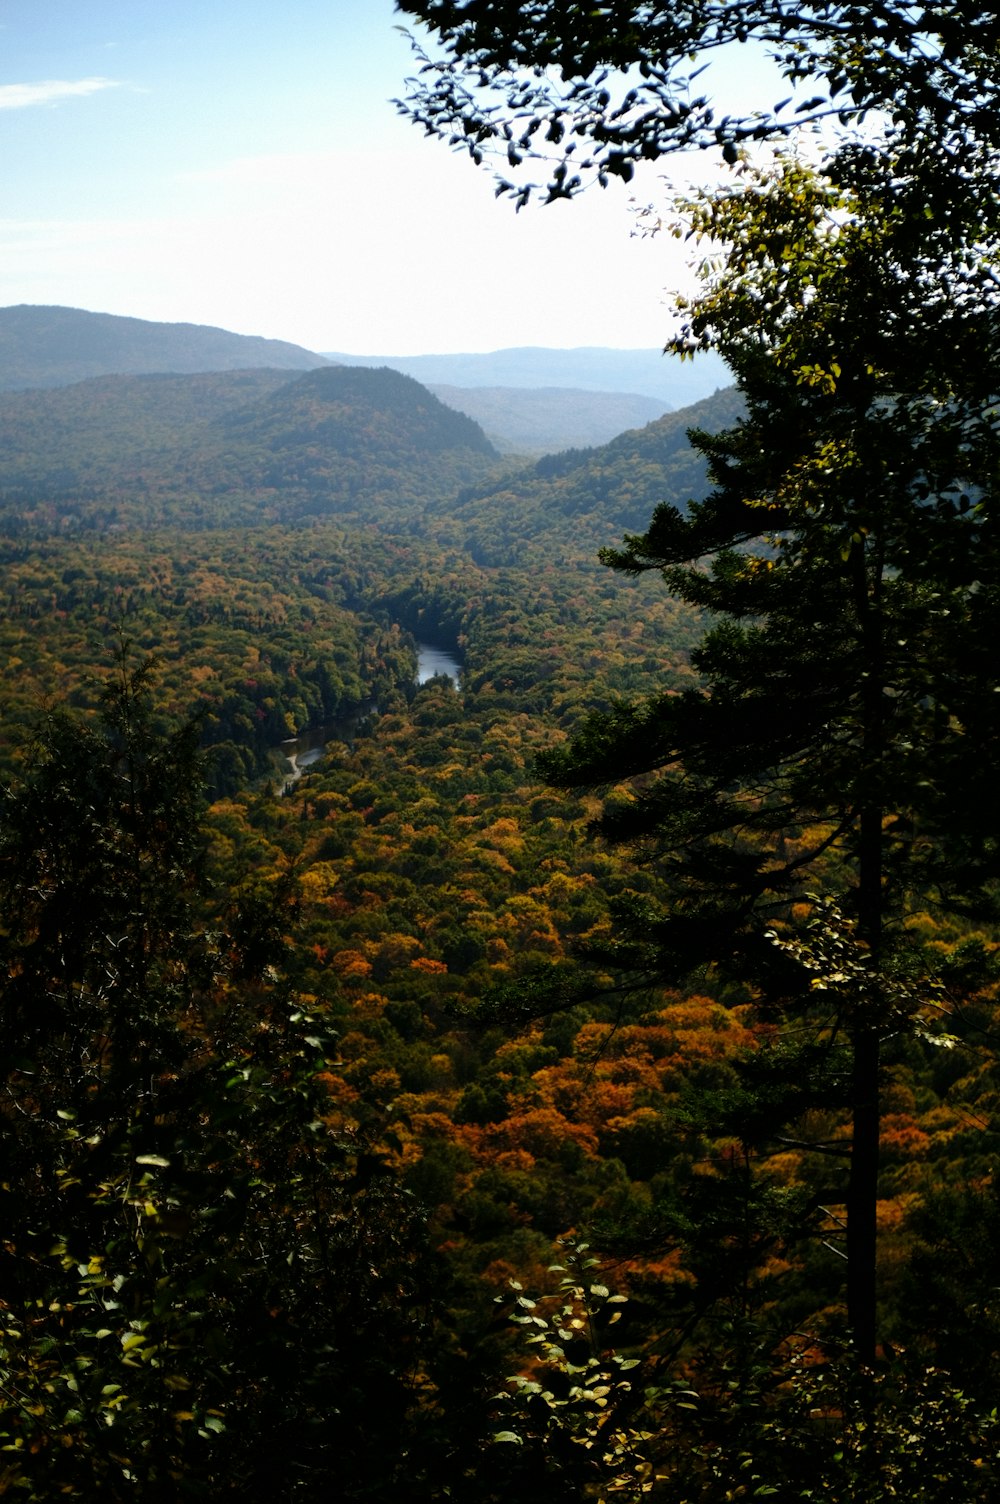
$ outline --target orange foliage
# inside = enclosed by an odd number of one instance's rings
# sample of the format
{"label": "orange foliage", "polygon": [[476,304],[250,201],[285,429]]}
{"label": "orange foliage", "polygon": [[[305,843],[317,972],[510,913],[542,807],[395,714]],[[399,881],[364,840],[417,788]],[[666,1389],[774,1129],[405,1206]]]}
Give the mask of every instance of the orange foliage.
{"label": "orange foliage", "polygon": [[369,976],[372,970],[371,964],[360,951],[354,949],[340,950],[332,956],[331,965],[340,975],[346,978],[363,978]]}
{"label": "orange foliage", "polygon": [[551,1107],[544,1106],[532,1109],[512,1117],[500,1123],[488,1125],[483,1131],[482,1147],[488,1150],[491,1157],[508,1149],[525,1149],[534,1157],[549,1158],[557,1155],[562,1145],[568,1140],[578,1143],[588,1154],[597,1153],[597,1135],[588,1125],[570,1122]]}
{"label": "orange foliage", "polygon": [[886,1114],[882,1119],[881,1144],[883,1153],[897,1154],[909,1159],[925,1155],[933,1143],[928,1133],[918,1126],[908,1114]]}
{"label": "orange foliage", "polygon": [[333,1071],[324,1071],[317,1074],[316,1080],[323,1085],[333,1103],[339,1106],[347,1106],[357,1101],[359,1097],[359,1092],[355,1087],[346,1081],[340,1073]]}

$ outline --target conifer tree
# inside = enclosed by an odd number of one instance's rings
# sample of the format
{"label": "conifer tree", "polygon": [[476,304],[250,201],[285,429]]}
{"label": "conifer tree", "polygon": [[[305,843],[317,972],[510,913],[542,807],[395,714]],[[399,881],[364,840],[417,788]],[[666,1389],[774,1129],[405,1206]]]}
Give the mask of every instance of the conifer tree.
{"label": "conifer tree", "polygon": [[[998,227],[982,214],[964,231],[917,209],[935,145],[920,158],[853,149],[820,174],[792,155],[758,173],[745,164],[725,190],[701,195],[688,206],[688,227],[724,248],[723,264],[691,306],[676,349],[709,343],[728,360],[746,403],[746,416],[722,435],[691,435],[708,462],[713,490],[687,511],[661,506],[646,533],[605,554],[606,562],[629,575],[657,569],[672,592],[709,612],[712,623],[693,657],[702,685],[594,716],[569,746],[544,760],[548,777],[566,786],[627,784],[606,802],[596,828],[609,840],[636,843],[668,878],[674,897],[668,909],[634,912],[618,960],[671,981],[709,963],[801,1016],[820,992],[830,1004],[825,1027],[850,1037],[852,1145],[847,1203],[848,1311],[858,1352],[869,1359],[876,1348],[875,1213],[877,1194],[880,1045],[925,1012],[908,923],[921,910],[995,911],[1000,811],[992,773],[1000,740],[1000,690],[992,645],[1000,628],[1000,552],[995,495],[1000,452],[995,287],[987,273]],[[832,894],[847,920],[826,922],[819,940],[795,939],[795,916],[813,893]]]}

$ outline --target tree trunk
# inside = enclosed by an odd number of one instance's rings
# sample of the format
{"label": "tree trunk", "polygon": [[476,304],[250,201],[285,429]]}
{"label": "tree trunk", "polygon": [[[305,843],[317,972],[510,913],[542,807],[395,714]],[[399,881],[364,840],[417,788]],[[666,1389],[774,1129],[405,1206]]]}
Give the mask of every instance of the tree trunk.
{"label": "tree trunk", "polygon": [[879,1077],[881,1012],[878,981],[882,949],[884,909],[884,857],[882,788],[882,763],[884,756],[884,651],[880,610],[883,564],[877,544],[874,559],[866,566],[865,544],[857,542],[852,551],[855,592],[866,672],[862,704],[862,752],[866,787],[859,825],[857,904],[859,938],[867,945],[872,967],[872,995],[867,999],[866,1014],[852,1021],[852,1145],[848,1191],[847,1242],[848,1263],[847,1290],[848,1319],[860,1363],[874,1362],[877,1338],[877,1217],[880,1129]]}
{"label": "tree trunk", "polygon": [[879,1090],[879,1034],[877,1028],[865,1027],[856,1030],[853,1037],[854,1053],[852,1079],[853,1130],[848,1197],[847,1235],[847,1295],[848,1317],[859,1361],[868,1364],[875,1358],[877,1281],[876,1277],[878,1180],[880,1125]]}

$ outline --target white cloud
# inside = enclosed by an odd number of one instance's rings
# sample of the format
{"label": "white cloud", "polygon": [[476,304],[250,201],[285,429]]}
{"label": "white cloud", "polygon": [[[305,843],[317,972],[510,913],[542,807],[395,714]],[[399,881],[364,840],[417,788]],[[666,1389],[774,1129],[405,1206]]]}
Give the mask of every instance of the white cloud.
{"label": "white cloud", "polygon": [[86,96],[102,90],[119,86],[115,80],[101,77],[92,77],[79,80],[50,80],[33,83],[21,83],[0,85],[0,109],[18,109],[51,104],[67,98]]}

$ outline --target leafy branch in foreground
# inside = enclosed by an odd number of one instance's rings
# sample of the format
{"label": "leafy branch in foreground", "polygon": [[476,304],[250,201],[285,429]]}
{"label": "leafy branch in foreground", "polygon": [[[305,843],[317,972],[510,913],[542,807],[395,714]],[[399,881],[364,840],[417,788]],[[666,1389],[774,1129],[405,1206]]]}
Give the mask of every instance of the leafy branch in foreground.
{"label": "leafy branch in foreground", "polygon": [[[416,45],[419,68],[398,108],[416,125],[468,153],[477,164],[489,161],[498,166],[498,189],[523,206],[536,188],[521,169],[541,165],[546,202],[572,196],[589,182],[630,181],[639,165],[691,148],[721,147],[727,161],[735,161],[741,143],[786,139],[805,126],[833,120],[844,132],[878,111],[903,141],[919,126],[954,150],[997,141],[997,15],[972,4],[920,8],[890,0],[871,5],[703,0],[686,6],[627,3],[567,6],[559,0],[398,0],[398,9],[426,25],[441,50],[434,56]],[[749,42],[773,61],[773,69],[746,113],[731,113],[713,87],[712,60]]]}
{"label": "leafy branch in foreground", "polygon": [[421,1218],[370,1145],[337,1124],[323,1080],[337,1052],[324,1012],[297,996],[276,967],[272,915],[244,908],[239,936],[213,926],[202,884],[198,762],[191,727],[163,737],[154,727],[147,664],[133,665],[123,644],[100,718],[56,717],[43,733],[30,772],[0,800],[0,875],[4,1068],[0,1084],[4,1239],[0,1254],[0,1447],[3,1487],[25,1498],[326,1498],[332,1470],[341,1470],[343,1498],[399,1497],[430,1263],[421,1257]]}

